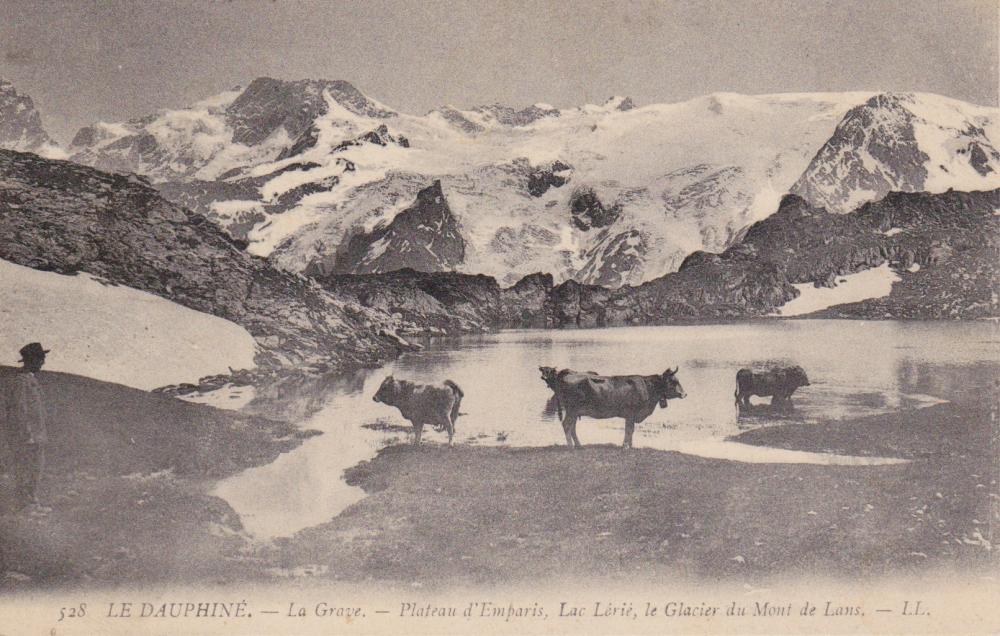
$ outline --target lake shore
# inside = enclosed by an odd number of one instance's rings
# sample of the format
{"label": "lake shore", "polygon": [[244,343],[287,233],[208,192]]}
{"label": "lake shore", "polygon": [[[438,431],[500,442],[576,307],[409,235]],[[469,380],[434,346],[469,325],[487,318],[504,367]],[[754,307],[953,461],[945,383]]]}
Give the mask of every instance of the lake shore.
{"label": "lake shore", "polygon": [[[996,567],[995,552],[987,548],[990,518],[997,511],[996,446],[990,444],[990,413],[987,406],[945,404],[925,409],[834,424],[760,429],[738,437],[738,441],[811,449],[841,448],[871,455],[906,456],[914,460],[903,465],[854,467],[795,464],[747,464],[640,448],[629,451],[610,446],[589,446],[577,451],[562,447],[512,449],[476,447],[392,446],[347,472],[349,481],[363,487],[369,495],[327,524],[302,531],[279,547],[276,556],[286,563],[322,569],[346,579],[385,579],[433,584],[491,584],[544,580],[555,577],[597,577],[617,580],[728,579],[755,581],[814,572],[852,578],[919,572],[932,567],[954,567],[970,573]],[[851,448],[841,443],[841,436],[860,441]]]}
{"label": "lake shore", "polygon": [[209,494],[216,481],[250,466],[263,465],[297,446],[308,432],[283,424],[65,374],[43,373],[40,378],[50,400],[52,445],[39,499],[52,510],[11,512],[4,494],[0,530],[7,570],[0,589],[178,582],[233,583],[313,576],[337,581],[420,586],[503,585],[574,579],[654,582],[668,580],[758,582],[816,572],[847,580],[955,568],[970,576],[997,569],[989,522],[997,515],[996,421],[989,404],[967,401],[844,422],[766,427],[741,434],[736,441],[795,449],[909,458],[911,463],[891,466],[824,466],[804,464],[749,464],[649,449],[594,445],[575,451],[559,446],[535,448],[394,445],[347,471],[347,481],[364,489],[367,496],[328,522],[265,544],[250,539],[228,503]]}

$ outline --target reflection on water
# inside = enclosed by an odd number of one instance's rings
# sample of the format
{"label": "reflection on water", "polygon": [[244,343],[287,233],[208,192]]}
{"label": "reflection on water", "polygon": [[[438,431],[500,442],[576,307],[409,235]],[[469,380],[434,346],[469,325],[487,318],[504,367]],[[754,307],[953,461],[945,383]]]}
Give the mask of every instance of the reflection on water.
{"label": "reflection on water", "polygon": [[[675,366],[688,396],[656,411],[636,429],[635,445],[747,461],[855,464],[878,462],[879,458],[836,458],[821,454],[755,449],[721,440],[755,426],[849,418],[926,406],[944,400],[966,399],[991,390],[998,373],[997,325],[990,323],[923,323],[807,320],[700,326],[645,327],[566,331],[513,331],[436,342],[379,370],[359,372],[347,378],[322,380],[303,387],[285,385],[260,389],[249,409],[265,413],[312,413],[301,425],[325,431],[269,465],[253,469],[221,483],[216,491],[239,512],[248,530],[259,537],[283,536],[330,519],[363,495],[342,480],[344,469],[372,456],[386,443],[409,441],[408,424],[396,410],[373,402],[370,397],[387,375],[418,381],[455,380],[465,391],[455,441],[466,444],[528,446],[566,443],[551,402],[551,393],[539,378],[538,366],[567,367],[609,374],[654,374]],[[734,402],[735,374],[738,369],[774,364],[804,366],[812,384],[793,394],[794,411],[776,416],[765,412],[739,418]],[[622,443],[623,420],[580,420],[577,431],[583,444]],[[425,442],[444,442],[447,436],[425,428]]]}

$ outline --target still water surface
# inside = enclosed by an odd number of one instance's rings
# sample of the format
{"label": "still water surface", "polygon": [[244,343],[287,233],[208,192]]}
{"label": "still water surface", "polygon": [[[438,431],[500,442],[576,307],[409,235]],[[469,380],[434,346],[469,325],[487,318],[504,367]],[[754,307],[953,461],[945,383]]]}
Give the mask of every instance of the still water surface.
{"label": "still water surface", "polygon": [[[542,365],[595,371],[604,374],[654,374],[675,366],[688,396],[656,411],[636,429],[634,445],[749,462],[796,462],[851,465],[900,462],[894,458],[850,457],[755,447],[724,441],[727,437],[756,426],[835,420],[923,407],[943,401],[989,395],[1000,370],[1000,330],[992,322],[917,322],[806,320],[714,325],[622,328],[566,331],[545,330],[511,331],[437,341],[378,370],[364,371],[317,388],[304,398],[281,389],[278,401],[308,401],[315,409],[301,424],[324,432],[266,466],[251,469],[220,483],[215,491],[238,511],[248,532],[261,539],[283,536],[326,521],[363,496],[362,491],[343,482],[343,470],[371,457],[385,444],[410,442],[409,425],[394,408],[373,402],[371,397],[386,375],[423,382],[456,381],[465,393],[455,439],[456,444],[526,446],[563,445],[566,441],[537,368]],[[739,419],[734,405],[735,373],[740,367],[763,367],[773,364],[799,364],[806,369],[812,384],[795,392],[795,413],[778,419],[764,416]],[[576,429],[583,444],[622,444],[623,421],[582,418]],[[424,443],[444,443],[447,435],[424,428]],[[266,391],[254,401],[267,402]]]}

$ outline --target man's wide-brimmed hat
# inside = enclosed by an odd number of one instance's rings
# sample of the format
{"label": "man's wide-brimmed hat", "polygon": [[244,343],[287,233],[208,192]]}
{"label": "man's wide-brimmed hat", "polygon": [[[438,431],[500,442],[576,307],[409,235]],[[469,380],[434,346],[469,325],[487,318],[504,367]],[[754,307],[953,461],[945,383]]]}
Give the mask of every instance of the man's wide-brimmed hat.
{"label": "man's wide-brimmed hat", "polygon": [[51,350],[44,349],[41,343],[33,342],[26,345],[19,350],[21,357],[21,363],[28,359],[42,357]]}

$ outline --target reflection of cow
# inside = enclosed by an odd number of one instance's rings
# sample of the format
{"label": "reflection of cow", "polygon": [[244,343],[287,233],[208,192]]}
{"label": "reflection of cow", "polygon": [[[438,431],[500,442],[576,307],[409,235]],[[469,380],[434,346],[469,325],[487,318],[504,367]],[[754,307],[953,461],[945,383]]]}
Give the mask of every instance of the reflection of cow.
{"label": "reflection of cow", "polygon": [[405,419],[411,421],[415,432],[414,444],[420,443],[422,429],[425,424],[430,424],[440,431],[447,430],[449,445],[452,444],[455,428],[455,421],[458,415],[463,393],[456,383],[446,379],[442,385],[425,385],[402,380],[396,380],[390,375],[383,382],[373,397],[374,401],[396,407]]}
{"label": "reflection of cow", "polygon": [[[557,378],[560,373],[567,374],[579,374],[571,369],[563,369],[561,372],[554,367],[540,366],[541,377],[545,383],[553,392],[553,399],[556,412],[561,421],[563,414],[563,409],[557,393]],[[585,375],[598,375],[594,371],[586,371]]]}
{"label": "reflection of cow", "polygon": [[736,377],[737,387],[735,393],[736,404],[741,409],[750,409],[750,396],[755,395],[763,397],[772,396],[771,403],[772,407],[780,407],[790,405],[790,397],[800,386],[809,386],[810,384],[805,372],[799,365],[790,367],[775,368],[760,372],[754,372],[745,368],[738,370]]}
{"label": "reflection of cow", "polygon": [[677,369],[667,371],[660,375],[644,376],[633,375],[625,376],[600,376],[588,373],[578,373],[564,369],[556,374],[554,391],[565,412],[562,423],[567,442],[571,446],[582,446],[576,434],[576,421],[582,416],[603,419],[620,417],[625,419],[624,447],[631,447],[635,424],[644,421],[655,409],[657,404],[666,409],[668,399],[683,398],[687,395],[675,376]]}

